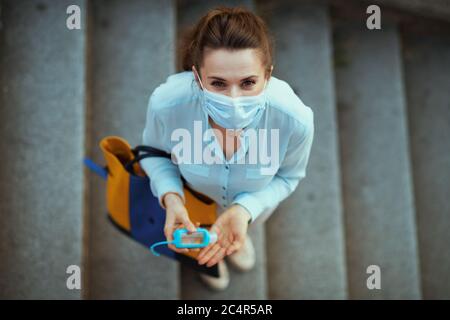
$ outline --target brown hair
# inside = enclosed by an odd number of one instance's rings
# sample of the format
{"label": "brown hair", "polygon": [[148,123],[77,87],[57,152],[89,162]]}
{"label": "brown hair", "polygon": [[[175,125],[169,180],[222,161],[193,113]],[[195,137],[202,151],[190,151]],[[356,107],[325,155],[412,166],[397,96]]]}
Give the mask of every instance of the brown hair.
{"label": "brown hair", "polygon": [[270,72],[273,59],[273,40],[264,21],[258,16],[247,9],[243,7],[228,7],[220,6],[211,10],[199,20],[195,26],[189,32],[182,43],[181,50],[182,68],[186,71],[191,71],[193,64],[199,72],[203,61],[203,56],[205,47],[216,49],[222,48],[227,49],[244,49],[253,48],[258,49],[264,67],[266,71],[266,75]]}

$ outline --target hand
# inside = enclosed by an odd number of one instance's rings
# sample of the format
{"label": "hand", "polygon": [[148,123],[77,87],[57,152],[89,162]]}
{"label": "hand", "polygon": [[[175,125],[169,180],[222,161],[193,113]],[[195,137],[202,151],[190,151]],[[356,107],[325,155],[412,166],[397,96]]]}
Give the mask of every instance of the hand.
{"label": "hand", "polygon": [[[176,193],[171,192],[164,195],[163,202],[166,208],[166,217],[164,231],[167,241],[173,241],[173,234],[176,229],[181,228],[187,228],[189,232],[195,232],[196,228],[194,224],[190,221],[187,210],[184,205],[182,198]],[[181,249],[176,248],[172,243],[167,246],[172,250],[179,253],[184,253],[190,251],[187,248]]]}
{"label": "hand", "polygon": [[241,248],[244,243],[248,227],[248,222],[251,217],[250,213],[243,207],[237,204],[235,204],[220,215],[209,231],[214,232],[218,235],[218,241],[203,248],[197,257],[198,263],[201,265],[206,263],[206,267],[210,267],[221,261],[224,257],[233,253]]}

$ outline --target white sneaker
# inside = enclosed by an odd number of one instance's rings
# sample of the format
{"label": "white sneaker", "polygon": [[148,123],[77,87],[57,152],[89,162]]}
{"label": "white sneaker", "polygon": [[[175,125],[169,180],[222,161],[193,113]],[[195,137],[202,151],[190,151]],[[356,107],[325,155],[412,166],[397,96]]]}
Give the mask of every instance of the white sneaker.
{"label": "white sneaker", "polygon": [[224,260],[222,260],[217,264],[218,266],[219,277],[210,276],[202,273],[200,273],[200,277],[203,282],[210,288],[216,291],[222,291],[226,289],[228,287],[230,280],[229,272],[226,264]]}
{"label": "white sneaker", "polygon": [[252,242],[250,237],[247,234],[243,246],[239,250],[227,257],[228,260],[233,267],[240,271],[248,271],[252,269],[255,265],[256,260],[255,255],[255,250]]}

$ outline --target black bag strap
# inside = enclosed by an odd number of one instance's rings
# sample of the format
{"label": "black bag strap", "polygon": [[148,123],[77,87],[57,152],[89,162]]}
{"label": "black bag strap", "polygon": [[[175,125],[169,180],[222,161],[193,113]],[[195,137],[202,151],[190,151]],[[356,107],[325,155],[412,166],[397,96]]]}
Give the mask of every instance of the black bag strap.
{"label": "black bag strap", "polygon": [[[151,147],[151,146],[150,146],[141,145],[137,146],[131,150],[135,156],[135,158],[127,163],[125,166],[125,168],[128,172],[132,172],[132,166],[137,162],[145,158],[152,157],[162,157],[171,158],[171,154],[159,149]],[[141,152],[146,152],[142,154],[138,154]]]}
{"label": "black bag strap", "polygon": [[[132,151],[135,156],[136,157],[125,165],[126,170],[131,173],[134,172],[132,168],[133,164],[145,158],[152,157],[163,157],[171,159],[171,154],[159,149],[149,146],[141,145],[137,145]],[[181,179],[185,187],[196,197],[200,200],[207,204],[211,204],[215,201],[204,195],[196,191],[189,187],[184,177],[181,174]],[[145,153],[138,154],[143,151]]]}
{"label": "black bag strap", "polygon": [[133,154],[134,152],[135,156],[137,156],[139,152],[144,151],[152,156],[168,157],[169,159],[171,156],[171,154],[164,151],[160,149],[155,148],[150,146],[143,145],[139,145],[132,149]]}

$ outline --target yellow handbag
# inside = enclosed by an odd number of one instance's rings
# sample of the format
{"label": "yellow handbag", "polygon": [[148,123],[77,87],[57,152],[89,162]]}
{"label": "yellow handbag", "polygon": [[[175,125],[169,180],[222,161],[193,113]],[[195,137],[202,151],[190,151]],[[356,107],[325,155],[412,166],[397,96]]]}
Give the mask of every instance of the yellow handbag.
{"label": "yellow handbag", "polygon": [[[139,145],[133,149],[125,139],[117,136],[106,136],[99,144],[107,164],[103,167],[89,159],[85,157],[84,162],[86,166],[106,180],[106,204],[110,221],[125,234],[148,248],[154,243],[166,240],[163,230],[165,222],[165,209],[160,206],[158,198],[153,195],[151,191],[149,178],[139,164],[140,159],[157,156],[170,158],[171,155],[161,150],[148,146]],[[216,220],[216,203],[208,197],[190,188],[182,176],[187,211],[193,224],[199,223],[201,228],[209,228]],[[203,265],[198,265],[196,258],[199,252],[192,251],[180,254],[164,246],[158,249],[159,253],[191,267],[200,272],[213,276],[218,277],[217,265],[210,267]]]}

